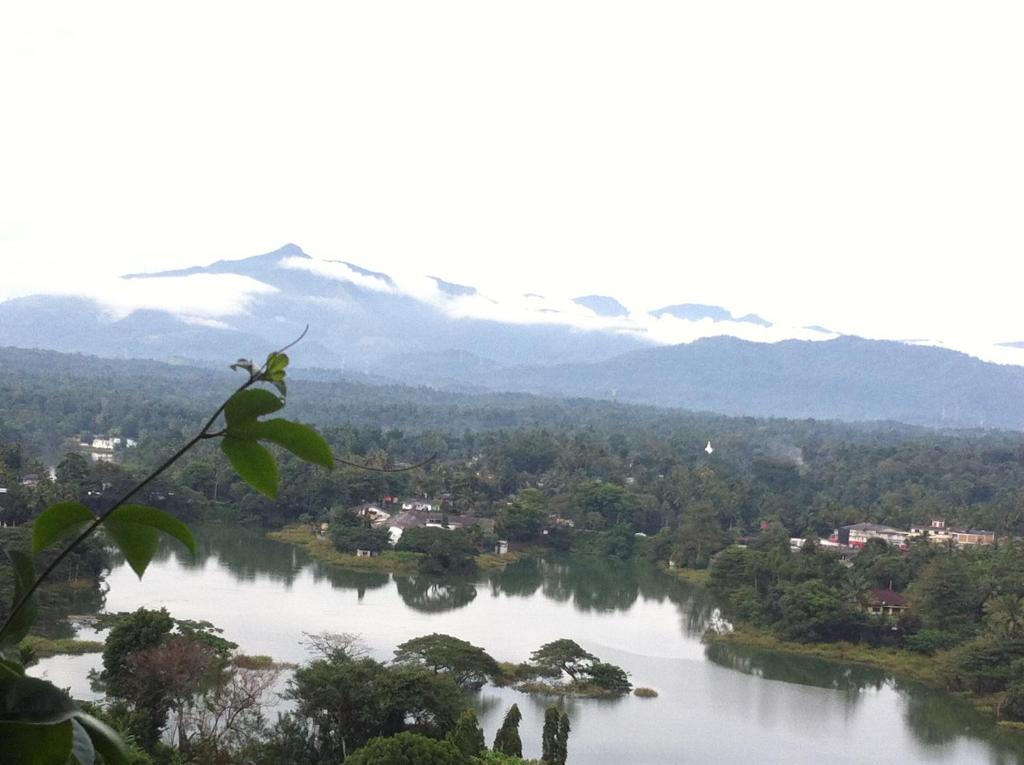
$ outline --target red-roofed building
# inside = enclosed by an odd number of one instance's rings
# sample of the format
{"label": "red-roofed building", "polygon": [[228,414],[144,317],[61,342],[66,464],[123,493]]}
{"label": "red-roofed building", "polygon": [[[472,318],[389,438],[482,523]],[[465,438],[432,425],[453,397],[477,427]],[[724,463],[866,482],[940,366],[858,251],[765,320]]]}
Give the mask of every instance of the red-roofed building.
{"label": "red-roofed building", "polygon": [[869,613],[887,616],[898,616],[910,606],[906,597],[889,589],[875,589],[871,591],[866,608]]}

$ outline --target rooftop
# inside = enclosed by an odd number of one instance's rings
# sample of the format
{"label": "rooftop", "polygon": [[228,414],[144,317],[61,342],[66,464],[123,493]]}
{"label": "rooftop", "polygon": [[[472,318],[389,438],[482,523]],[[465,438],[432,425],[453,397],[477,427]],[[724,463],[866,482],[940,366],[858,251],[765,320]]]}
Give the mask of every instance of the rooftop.
{"label": "rooftop", "polygon": [[908,606],[908,601],[905,596],[890,589],[875,589],[871,591],[870,601],[872,605],[881,606],[889,606],[904,607]]}

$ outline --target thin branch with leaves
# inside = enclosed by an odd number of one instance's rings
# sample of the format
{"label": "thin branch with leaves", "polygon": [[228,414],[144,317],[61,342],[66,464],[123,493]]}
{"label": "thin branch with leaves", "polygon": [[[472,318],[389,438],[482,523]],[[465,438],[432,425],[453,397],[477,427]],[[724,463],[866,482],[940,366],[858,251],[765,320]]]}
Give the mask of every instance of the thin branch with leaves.
{"label": "thin branch with leaves", "polygon": [[[219,438],[222,450],[239,476],[259,492],[276,499],[279,481],[278,461],[263,444],[269,442],[288,450],[303,460],[331,469],[336,462],[330,445],[310,426],[280,418],[263,419],[284,407],[287,390],[285,379],[289,359],[285,352],[305,337],[308,326],[299,337],[279,350],[271,352],[261,366],[242,358],[230,367],[247,372],[249,376],[211,415],[197,433],[98,516],[80,502],[60,502],[46,509],[32,525],[32,551],[35,555],[71,534],[75,537],[37,576],[32,556],[20,551],[5,551],[13,567],[15,589],[13,606],[0,627],[0,762],[16,765],[64,765],[69,762],[92,765],[98,752],[109,765],[127,764],[127,752],[117,733],[99,720],[87,714],[50,682],[26,676],[18,644],[30,631],[38,613],[38,590],[68,555],[102,526],[140,579],[159,548],[161,533],[176,539],[196,555],[196,540],[186,525],[175,516],[153,507],[132,503],[133,498],[203,440]],[[272,386],[276,392],[263,388],[261,384]],[[215,429],[222,417],[224,426]]]}

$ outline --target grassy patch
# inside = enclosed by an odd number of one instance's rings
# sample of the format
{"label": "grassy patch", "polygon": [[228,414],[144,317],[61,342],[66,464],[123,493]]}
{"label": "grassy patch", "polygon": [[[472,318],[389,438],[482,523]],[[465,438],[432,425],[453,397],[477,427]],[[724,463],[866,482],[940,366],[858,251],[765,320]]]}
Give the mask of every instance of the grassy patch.
{"label": "grassy patch", "polygon": [[710,581],[710,569],[693,569],[681,567],[670,568],[666,567],[665,570],[671,575],[682,581],[692,584],[707,586]]}
{"label": "grassy patch", "polygon": [[477,566],[481,571],[496,570],[504,569],[509,564],[534,555],[540,551],[536,548],[527,548],[522,550],[510,551],[504,555],[499,555],[491,553],[486,553],[480,554],[474,557]]}
{"label": "grassy patch", "polygon": [[417,572],[422,553],[386,551],[375,557],[362,557],[337,551],[329,538],[317,536],[306,525],[296,524],[267,534],[269,539],[303,547],[312,558],[328,564],[353,569],[407,574]]}
{"label": "grassy patch", "polygon": [[44,658],[59,655],[79,655],[91,653],[99,653],[103,651],[104,643],[100,641],[94,641],[71,639],[53,639],[34,635],[30,635],[21,642],[19,647],[31,650],[37,658]]}
{"label": "grassy patch", "polygon": [[658,697],[658,693],[653,689],[645,687],[638,687],[634,689],[634,695],[641,698],[654,698]]}
{"label": "grassy patch", "polygon": [[523,693],[550,696],[585,698],[615,698],[621,695],[590,683],[577,685],[578,684],[549,683],[541,681],[529,681],[514,685],[515,689]]}
{"label": "grassy patch", "polygon": [[254,670],[292,669],[297,667],[297,664],[284,662],[275,662],[270,656],[262,655],[250,655],[240,654],[232,657],[232,662],[235,667],[241,669]]}
{"label": "grassy patch", "polygon": [[[301,524],[291,524],[280,530],[267,533],[267,537],[273,540],[303,547],[311,557],[319,561],[342,567],[362,570],[409,574],[418,572],[420,560],[425,556],[421,553],[387,550],[374,557],[362,557],[337,551],[329,538],[314,534],[308,526]],[[482,554],[473,557],[478,569],[485,571],[502,569],[509,564],[534,554],[535,550],[528,549],[506,553],[506,555]]]}

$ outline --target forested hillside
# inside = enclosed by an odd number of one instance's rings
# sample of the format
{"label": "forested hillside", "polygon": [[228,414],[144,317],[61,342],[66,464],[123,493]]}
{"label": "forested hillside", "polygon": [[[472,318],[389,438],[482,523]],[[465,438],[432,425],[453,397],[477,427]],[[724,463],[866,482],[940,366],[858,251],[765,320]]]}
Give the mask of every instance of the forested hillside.
{"label": "forested hillside", "polygon": [[[452,507],[494,516],[525,489],[538,489],[546,510],[574,515],[583,527],[605,528],[627,521],[648,534],[678,526],[696,508],[711,504],[715,526],[725,533],[745,534],[766,519],[780,520],[793,534],[826,533],[840,523],[869,520],[904,526],[939,515],[951,522],[1015,532],[1024,528],[1024,436],[1013,432],[936,431],[893,424],[854,425],[804,420],[738,418],[582,400],[556,400],[524,395],[475,395],[442,393],[428,389],[297,379],[289,384],[292,415],[321,427],[338,452],[354,461],[393,466],[434,458],[423,470],[385,475],[345,467],[327,475],[285,461],[282,499],[274,505],[233,481],[213,452],[198,450],[166,479],[161,491],[171,491],[188,516],[214,511],[272,525],[337,506],[378,499],[382,493],[450,494]],[[40,472],[63,459],[66,439],[89,434],[116,434],[139,439],[139,446],[124,453],[125,464],[96,467],[101,473],[130,475],[155,462],[232,387],[230,370],[186,368],[139,361],[115,361],[50,353],[4,350],[0,357],[8,374],[0,384],[0,442],[20,447],[24,472]],[[615,502],[589,498],[587,486],[615,495]],[[17,475],[9,473],[4,480],[15,485]]]}

